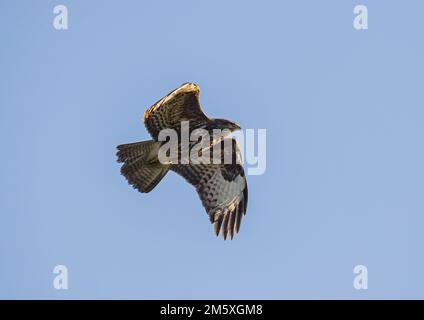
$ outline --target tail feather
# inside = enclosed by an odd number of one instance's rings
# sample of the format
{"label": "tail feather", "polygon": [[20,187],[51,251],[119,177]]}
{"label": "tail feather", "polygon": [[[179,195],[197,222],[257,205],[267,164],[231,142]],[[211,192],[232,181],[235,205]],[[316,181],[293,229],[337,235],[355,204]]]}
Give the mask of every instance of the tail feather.
{"label": "tail feather", "polygon": [[146,141],[121,145],[117,146],[118,152],[117,151],[118,162],[124,163],[121,168],[121,173],[134,188],[143,193],[149,193],[161,180],[165,176],[169,169],[169,165],[164,165],[159,162],[157,156],[157,152],[160,146],[160,143],[152,140],[150,141]]}
{"label": "tail feather", "polygon": [[133,143],[119,145],[117,146],[118,152],[117,151],[118,162],[125,162],[131,160],[139,160],[143,161],[154,160],[158,159],[154,157],[154,150],[160,148],[160,143],[152,140],[148,141],[145,141]]}

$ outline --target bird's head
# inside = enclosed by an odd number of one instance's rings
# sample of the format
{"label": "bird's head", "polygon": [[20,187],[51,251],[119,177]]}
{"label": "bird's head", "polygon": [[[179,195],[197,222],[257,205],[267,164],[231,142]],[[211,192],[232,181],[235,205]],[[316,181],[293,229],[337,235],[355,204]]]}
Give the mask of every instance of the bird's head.
{"label": "bird's head", "polygon": [[238,131],[236,130],[241,130],[241,127],[236,123],[228,120],[222,119],[213,119],[213,121],[212,121],[214,129],[228,130],[231,132]]}

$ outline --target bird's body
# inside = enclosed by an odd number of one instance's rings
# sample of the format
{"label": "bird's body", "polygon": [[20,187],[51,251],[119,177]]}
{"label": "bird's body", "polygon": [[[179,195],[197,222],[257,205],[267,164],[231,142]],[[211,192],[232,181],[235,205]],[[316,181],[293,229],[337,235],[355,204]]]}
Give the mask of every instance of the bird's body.
{"label": "bird's body", "polygon": [[[121,172],[132,186],[141,192],[145,193],[149,192],[156,186],[169,170],[174,171],[195,187],[214,227],[215,232],[218,236],[220,230],[225,240],[228,233],[231,239],[234,233],[239,231],[241,220],[247,209],[247,184],[236,140],[225,138],[225,134],[217,136],[213,130],[222,129],[227,134],[240,128],[236,123],[222,119],[210,119],[201,110],[199,99],[199,87],[191,83],[186,83],[170,93],[149,108],[144,115],[144,123],[148,131],[154,140],[126,144],[118,146],[118,162],[123,162]],[[173,130],[178,137],[177,157],[170,161],[160,161],[160,151],[166,142],[159,139],[162,130]],[[221,150],[220,156],[221,160],[217,163],[212,157],[213,152],[209,153],[211,161],[204,163],[193,160],[191,156],[184,163],[182,153],[190,155],[195,147],[198,155],[216,148]],[[203,130],[211,137],[207,144],[200,147],[195,141],[189,140],[185,150],[181,141],[184,134],[190,134],[199,129]],[[224,160],[225,154],[230,154],[230,162]],[[188,125],[188,132],[184,132],[182,124]]]}

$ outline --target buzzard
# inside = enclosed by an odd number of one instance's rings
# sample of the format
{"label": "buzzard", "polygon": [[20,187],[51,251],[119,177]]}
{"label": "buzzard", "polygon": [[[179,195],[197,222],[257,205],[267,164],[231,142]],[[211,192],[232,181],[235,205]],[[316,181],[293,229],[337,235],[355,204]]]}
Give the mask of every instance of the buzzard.
{"label": "buzzard", "polygon": [[[214,233],[218,236],[220,232],[224,240],[229,236],[231,240],[234,234],[239,232],[242,217],[246,214],[248,195],[247,183],[243,167],[240,160],[240,152],[236,140],[221,136],[219,140],[212,139],[208,144],[208,148],[219,146],[225,151],[221,153],[222,160],[226,151],[221,146],[230,145],[231,161],[227,161],[204,163],[194,163],[190,160],[186,165],[179,161],[164,163],[159,161],[158,152],[164,141],[159,141],[160,131],[166,129],[172,129],[181,136],[181,125],[182,121],[188,121],[190,133],[197,129],[203,129],[210,133],[215,129],[226,130],[227,134],[240,129],[236,123],[223,119],[208,118],[202,111],[199,99],[200,88],[194,83],[185,83],[151,106],[144,114],[144,123],[153,140],[124,144],[117,146],[118,163],[122,163],[121,173],[134,188],[143,193],[148,193],[159,183],[169,170],[174,171],[195,187],[205,209],[214,228]],[[190,148],[194,147],[190,143]]]}

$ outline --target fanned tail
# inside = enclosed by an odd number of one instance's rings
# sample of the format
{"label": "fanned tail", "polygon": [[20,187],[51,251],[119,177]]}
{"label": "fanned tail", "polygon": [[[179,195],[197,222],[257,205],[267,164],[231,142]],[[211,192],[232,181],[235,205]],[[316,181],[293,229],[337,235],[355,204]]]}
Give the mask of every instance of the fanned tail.
{"label": "fanned tail", "polygon": [[149,141],[145,141],[121,145],[117,146],[118,152],[117,151],[118,162],[123,163],[121,169],[121,173],[134,188],[143,193],[149,193],[161,180],[165,176],[169,169],[169,165],[164,165],[159,162],[157,156],[161,143],[153,140]]}

